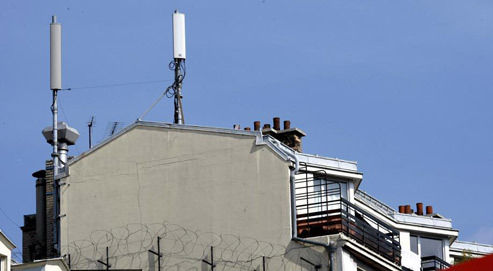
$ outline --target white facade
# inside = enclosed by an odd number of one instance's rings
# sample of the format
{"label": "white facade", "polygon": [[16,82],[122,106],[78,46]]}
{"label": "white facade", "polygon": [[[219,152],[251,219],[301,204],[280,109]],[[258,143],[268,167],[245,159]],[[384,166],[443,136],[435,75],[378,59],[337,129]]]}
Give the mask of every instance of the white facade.
{"label": "white facade", "polygon": [[12,266],[12,271],[70,271],[69,267],[68,266],[65,262],[63,258],[52,258],[54,259],[37,260],[33,262],[29,263],[17,264]]}
{"label": "white facade", "polygon": [[11,269],[11,258],[12,250],[17,247],[8,239],[4,233],[0,230],[0,271],[10,271]]}

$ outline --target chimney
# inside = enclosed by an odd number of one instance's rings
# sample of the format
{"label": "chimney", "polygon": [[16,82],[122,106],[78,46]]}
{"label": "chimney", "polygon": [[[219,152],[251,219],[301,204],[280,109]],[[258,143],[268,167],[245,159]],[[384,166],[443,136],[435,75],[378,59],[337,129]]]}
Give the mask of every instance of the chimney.
{"label": "chimney", "polygon": [[36,180],[36,245],[36,259],[42,259],[46,258],[46,196],[46,170],[40,170],[33,173],[32,175]]}
{"label": "chimney", "polygon": [[298,152],[302,152],[302,142],[301,138],[305,136],[306,136],[305,132],[297,128],[291,128],[290,124],[291,124],[289,120],[285,120],[284,123],[284,130],[278,130],[276,129],[276,125],[280,129],[280,121],[281,120],[277,121],[278,118],[274,118],[274,128],[278,132],[273,136],[284,144],[288,146]]}
{"label": "chimney", "polygon": [[284,123],[284,128],[285,130],[290,129],[290,121],[289,120],[285,120]]}
{"label": "chimney", "polygon": [[254,131],[262,131],[262,135],[269,135],[273,137],[294,150],[298,152],[302,152],[302,143],[301,138],[306,136],[305,132],[297,128],[291,128],[291,124],[289,120],[284,120],[284,128],[285,129],[281,130],[281,124],[280,126],[281,121],[279,117],[273,117],[273,126],[271,129],[271,125],[267,123],[263,125],[262,130],[260,125],[261,125],[260,121],[254,121]]}
{"label": "chimney", "polygon": [[426,214],[429,215],[433,214],[433,207],[431,206],[426,206]]}
{"label": "chimney", "polygon": [[404,205],[400,205],[398,209],[399,209],[399,213],[405,213],[405,206]]}
{"label": "chimney", "polygon": [[273,129],[272,129],[270,124],[264,124],[262,131],[262,134],[265,135],[269,135],[273,137],[277,137],[276,136],[277,131]]}
{"label": "chimney", "polygon": [[405,213],[407,214],[411,214],[412,213],[410,205],[405,205]]}
{"label": "chimney", "polygon": [[254,124],[254,129],[255,131],[259,131],[260,129],[260,121],[255,121]]}
{"label": "chimney", "polygon": [[280,118],[278,117],[274,117],[273,120],[273,129],[278,131],[281,130],[280,125]]}
{"label": "chimney", "polygon": [[423,203],[416,203],[417,212],[415,213],[418,215],[423,215]]}

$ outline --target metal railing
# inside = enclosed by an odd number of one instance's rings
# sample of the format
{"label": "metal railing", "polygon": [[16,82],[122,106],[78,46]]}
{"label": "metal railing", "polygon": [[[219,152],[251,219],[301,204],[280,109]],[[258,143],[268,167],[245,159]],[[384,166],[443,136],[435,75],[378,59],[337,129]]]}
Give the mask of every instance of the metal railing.
{"label": "metal railing", "polygon": [[358,189],[355,193],[355,198],[359,199],[373,206],[387,214],[391,216],[396,212],[394,209],[382,202],[370,195],[364,191]]}
{"label": "metal railing", "polygon": [[432,271],[446,269],[450,267],[451,265],[437,256],[429,256],[425,257],[421,257],[421,270],[424,271]]}
{"label": "metal railing", "polygon": [[314,172],[312,170],[308,171],[306,167],[301,169],[295,183],[295,191],[297,222],[298,235],[303,238],[342,233],[386,259],[400,265],[401,262],[399,232],[372,215],[347,200],[342,195],[348,191],[342,191],[348,187],[344,183],[329,179],[327,175],[322,170]]}

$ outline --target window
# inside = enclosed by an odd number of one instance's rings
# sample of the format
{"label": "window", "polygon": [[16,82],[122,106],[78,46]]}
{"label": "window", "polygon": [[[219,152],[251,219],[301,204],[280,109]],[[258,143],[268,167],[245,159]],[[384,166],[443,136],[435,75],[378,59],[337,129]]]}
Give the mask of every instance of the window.
{"label": "window", "polygon": [[418,250],[418,237],[416,236],[411,235],[410,238],[411,247],[411,251],[419,255]]}
{"label": "window", "polygon": [[443,252],[444,249],[443,240],[439,239],[432,238],[420,236],[410,235],[410,250],[417,254],[421,256],[419,257],[435,256],[441,259],[445,258]]}
{"label": "window", "polygon": [[436,256],[441,259],[443,259],[443,247],[442,240],[438,239],[428,238],[422,237],[420,238],[421,246],[421,257],[432,256]]}

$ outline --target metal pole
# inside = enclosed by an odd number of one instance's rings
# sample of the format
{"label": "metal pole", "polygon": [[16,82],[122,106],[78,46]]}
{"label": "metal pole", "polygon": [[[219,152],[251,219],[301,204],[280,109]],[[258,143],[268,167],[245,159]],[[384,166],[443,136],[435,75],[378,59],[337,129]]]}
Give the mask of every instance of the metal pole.
{"label": "metal pole", "polygon": [[109,270],[109,265],[110,267],[109,260],[109,247],[106,247],[106,257],[107,261],[106,259],[107,264],[106,266],[106,270]]}
{"label": "metal pole", "polygon": [[53,102],[52,106],[53,120],[53,152],[51,155],[53,159],[53,220],[53,244],[55,251],[55,256],[59,256],[59,248],[58,244],[59,242],[58,217],[58,199],[59,195],[58,190],[58,186],[56,177],[58,173],[59,162],[58,155],[58,141],[57,116],[58,112],[57,103],[57,89],[53,89]]}
{"label": "metal pole", "polygon": [[265,256],[262,256],[262,259],[263,269],[261,270],[265,271],[266,270],[265,267]]}
{"label": "metal pole", "polygon": [[158,251],[156,252],[152,250],[148,250],[148,251],[157,256],[158,256],[158,271],[161,271],[161,258],[163,257],[160,251],[160,241],[161,239],[158,235],[157,240]]}
{"label": "metal pole", "polygon": [[175,80],[176,92],[174,98],[174,104],[175,108],[174,117],[174,123],[179,124],[184,124],[184,118],[182,104],[182,100],[181,102],[182,97],[181,92],[182,86],[182,82],[183,78],[181,74],[181,70],[180,67],[182,59],[176,59],[174,60],[175,70]]}
{"label": "metal pole", "polygon": [[88,123],[89,131],[89,148],[92,148],[92,128],[94,120],[94,116],[92,116],[90,122]]}
{"label": "metal pole", "polygon": [[214,264],[213,249],[212,245],[211,247],[211,271],[214,271],[214,266],[215,268]]}
{"label": "metal pole", "polygon": [[161,257],[160,246],[160,239],[161,239],[158,235],[157,239],[158,251],[158,271],[161,271],[161,259],[162,255]]}

